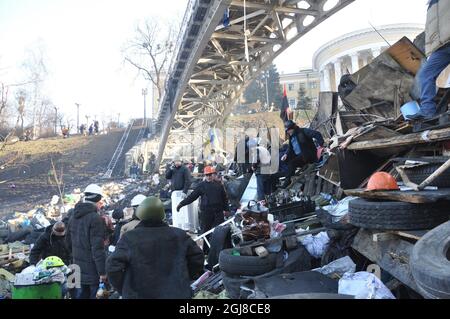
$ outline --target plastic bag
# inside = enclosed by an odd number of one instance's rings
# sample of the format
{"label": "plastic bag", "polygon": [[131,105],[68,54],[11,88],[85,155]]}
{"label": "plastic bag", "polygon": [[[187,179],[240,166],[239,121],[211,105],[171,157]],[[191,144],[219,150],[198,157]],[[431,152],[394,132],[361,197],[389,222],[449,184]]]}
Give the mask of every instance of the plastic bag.
{"label": "plastic bag", "polygon": [[322,232],[314,236],[312,235],[307,235],[300,239],[300,240],[305,247],[311,255],[315,258],[319,258],[323,255],[325,251],[328,246],[330,239],[328,235],[326,232]]}
{"label": "plastic bag", "polygon": [[349,206],[349,202],[354,199],[359,198],[350,196],[340,201],[335,205],[330,205],[322,207],[322,209],[326,210],[332,217],[332,222],[335,223],[340,221],[344,216],[348,214]]}
{"label": "plastic bag", "polygon": [[313,269],[313,271],[316,271],[328,276],[332,278],[341,277],[346,273],[354,273],[356,269],[356,265],[353,261],[349,256],[345,256],[330,263],[320,268]]}
{"label": "plastic bag", "polygon": [[287,228],[286,224],[280,223],[277,221],[276,221],[271,224],[271,229],[270,238],[277,238],[281,237],[282,232]]}
{"label": "plastic bag", "polygon": [[343,294],[351,295],[355,296],[355,299],[395,299],[395,298],[389,289],[384,285],[380,279],[373,274],[368,272],[359,272],[355,273],[347,273],[339,280],[339,284],[338,293]]}

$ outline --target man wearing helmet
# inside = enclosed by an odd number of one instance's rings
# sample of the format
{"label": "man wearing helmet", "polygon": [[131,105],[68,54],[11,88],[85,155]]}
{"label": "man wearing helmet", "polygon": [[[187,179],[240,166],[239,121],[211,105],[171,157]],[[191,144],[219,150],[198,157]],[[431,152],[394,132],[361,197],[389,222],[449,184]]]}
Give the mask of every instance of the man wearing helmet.
{"label": "man wearing helmet", "polygon": [[105,264],[106,256],[104,244],[105,228],[105,223],[98,213],[101,206],[102,192],[102,187],[92,184],[85,189],[83,200],[77,203],[71,216],[68,223],[67,241],[73,257],[73,263],[78,265],[81,270],[81,288],[78,293],[78,299],[95,299],[96,292],[98,287],[99,281],[106,282],[106,277]]}
{"label": "man wearing helmet", "polygon": [[193,297],[190,282],[198,277],[203,271],[204,258],[200,249],[184,230],[174,227],[170,227],[164,222],[165,216],[164,205],[157,197],[147,197],[139,206],[136,211],[136,215],[140,222],[133,230],[126,232],[117,244],[115,251],[108,257],[106,269],[111,284],[121,295],[125,299],[185,299]]}
{"label": "man wearing helmet", "polygon": [[146,199],[146,196],[145,196],[141,194],[137,194],[131,201],[131,206],[133,210],[133,214],[132,216],[125,225],[121,228],[120,233],[120,238],[127,232],[135,228],[140,221],[139,220],[136,215],[136,211],[138,206]]}
{"label": "man wearing helmet", "polygon": [[216,172],[214,168],[210,166],[206,166],[204,172],[206,180],[201,182],[190,195],[179,203],[176,210],[179,211],[184,206],[188,205],[201,197],[199,218],[202,234],[224,222],[224,214],[228,214],[228,198],[223,185],[216,180]]}

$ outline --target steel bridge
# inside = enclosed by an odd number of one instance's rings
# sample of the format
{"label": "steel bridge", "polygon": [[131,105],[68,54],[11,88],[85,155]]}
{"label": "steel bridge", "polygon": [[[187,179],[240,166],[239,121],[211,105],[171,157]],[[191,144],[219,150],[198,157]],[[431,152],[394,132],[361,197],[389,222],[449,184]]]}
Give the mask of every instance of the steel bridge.
{"label": "steel bridge", "polygon": [[[157,156],[157,165],[166,157],[171,156],[177,147],[191,144],[193,137],[192,130],[199,125],[207,125],[211,127],[221,127],[247,85],[271,64],[273,60],[292,44],[322,22],[354,1],[349,0],[190,0],[187,7],[173,57],[168,71],[163,95],[160,99],[160,104],[156,128],[159,133],[159,148]],[[229,22],[226,27],[223,23],[225,12],[228,12]]]}

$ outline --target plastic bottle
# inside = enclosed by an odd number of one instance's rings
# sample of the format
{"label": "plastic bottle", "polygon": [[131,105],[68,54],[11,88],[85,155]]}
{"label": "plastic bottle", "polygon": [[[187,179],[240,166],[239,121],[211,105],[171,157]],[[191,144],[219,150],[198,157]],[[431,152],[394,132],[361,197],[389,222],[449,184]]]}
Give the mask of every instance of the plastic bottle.
{"label": "plastic bottle", "polygon": [[105,284],[102,282],[100,282],[99,285],[96,295],[96,298],[99,299],[103,299],[105,291]]}

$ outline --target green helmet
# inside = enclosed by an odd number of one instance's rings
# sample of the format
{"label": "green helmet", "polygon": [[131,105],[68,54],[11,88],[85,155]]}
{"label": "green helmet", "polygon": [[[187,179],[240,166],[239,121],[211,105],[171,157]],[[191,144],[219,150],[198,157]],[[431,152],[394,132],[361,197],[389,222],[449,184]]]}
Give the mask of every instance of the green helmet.
{"label": "green helmet", "polygon": [[136,211],[136,215],[139,220],[162,221],[165,219],[165,211],[164,206],[160,199],[154,196],[150,196],[143,201],[138,207]]}
{"label": "green helmet", "polygon": [[45,269],[48,269],[56,267],[61,267],[65,265],[63,261],[59,257],[55,256],[49,256],[43,260],[43,264]]}

